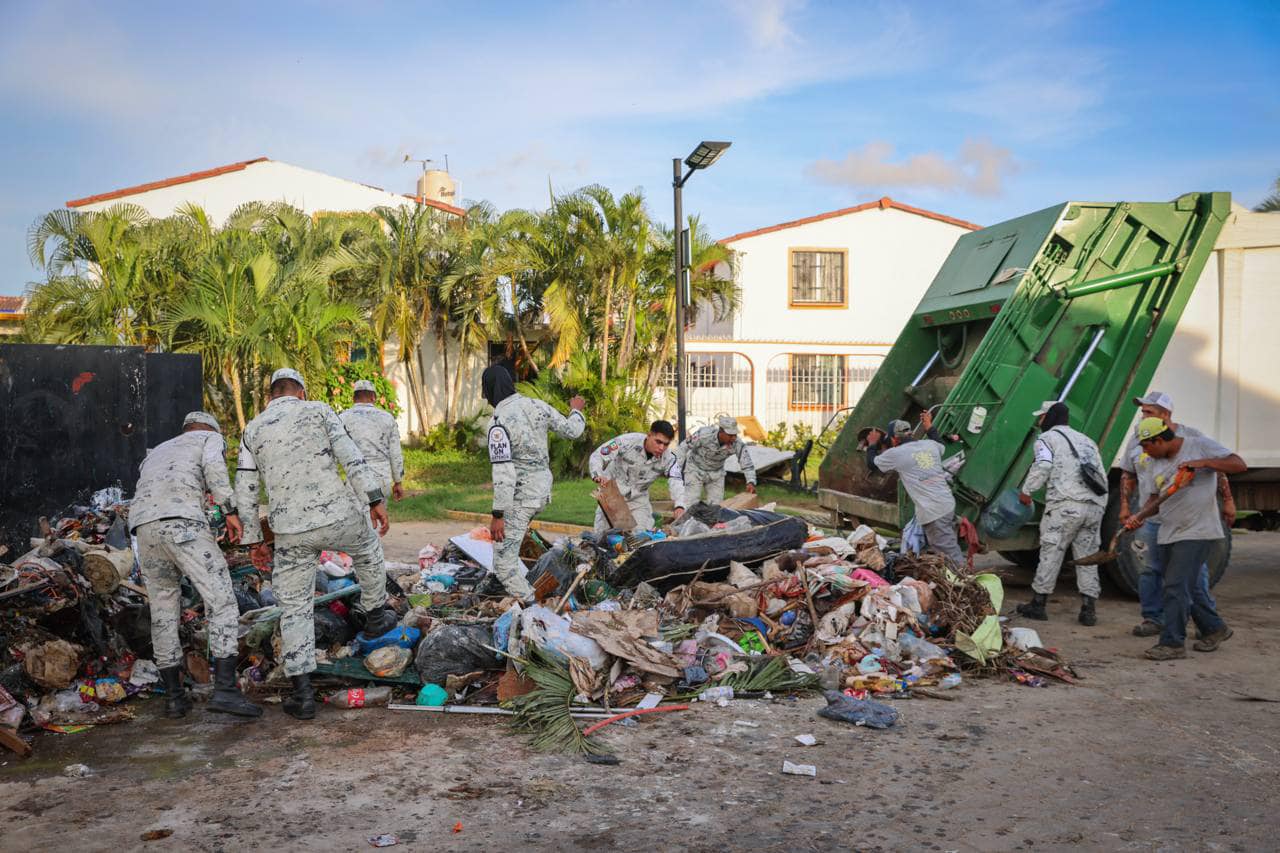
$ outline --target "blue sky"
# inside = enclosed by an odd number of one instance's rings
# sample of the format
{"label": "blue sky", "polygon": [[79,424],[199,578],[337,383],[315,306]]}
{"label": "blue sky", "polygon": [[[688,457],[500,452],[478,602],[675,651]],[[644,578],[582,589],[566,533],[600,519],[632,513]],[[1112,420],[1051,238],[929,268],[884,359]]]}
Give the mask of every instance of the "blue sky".
{"label": "blue sky", "polygon": [[722,161],[686,186],[686,206],[721,236],[885,196],[977,222],[992,223],[1066,199],[1165,199],[1189,190],[1229,190],[1246,206],[1258,202],[1280,172],[1280,2],[832,3],[762,0],[543,3],[26,3],[0,2],[0,293],[17,294],[37,275],[26,260],[25,232],[36,216],[73,198],[263,155],[397,191],[411,191],[417,166],[401,164],[404,153],[448,161],[466,199],[486,199],[503,208],[544,206],[549,182],[558,191],[599,182],[619,192],[642,186],[657,217],[670,220],[670,161],[706,138],[734,141]]}

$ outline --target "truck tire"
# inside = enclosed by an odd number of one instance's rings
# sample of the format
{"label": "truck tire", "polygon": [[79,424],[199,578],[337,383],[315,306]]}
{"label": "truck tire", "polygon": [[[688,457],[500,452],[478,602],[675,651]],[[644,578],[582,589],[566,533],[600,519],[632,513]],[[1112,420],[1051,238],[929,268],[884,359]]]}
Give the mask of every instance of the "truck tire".
{"label": "truck tire", "polygon": [[1034,571],[1037,569],[1039,560],[1039,549],[1024,549],[1022,550],[1004,550],[998,551],[999,555],[1020,568],[1027,570]]}
{"label": "truck tire", "polygon": [[[1122,537],[1118,546],[1118,558],[1102,567],[1115,585],[1129,596],[1136,598],[1138,594],[1138,578],[1141,567],[1139,561],[1127,544],[1128,537]],[[1208,561],[1210,586],[1215,586],[1223,576],[1229,563],[1232,547],[1232,530],[1226,530],[1226,536],[1211,547]],[[1120,492],[1117,483],[1110,492],[1102,526],[1102,541],[1104,549],[1120,526],[1119,517]]]}

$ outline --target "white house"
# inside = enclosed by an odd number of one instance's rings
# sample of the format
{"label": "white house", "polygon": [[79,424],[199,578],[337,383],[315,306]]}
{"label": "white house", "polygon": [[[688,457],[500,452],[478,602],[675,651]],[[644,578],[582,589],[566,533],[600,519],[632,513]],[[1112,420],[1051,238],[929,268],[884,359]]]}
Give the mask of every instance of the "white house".
{"label": "white house", "polygon": [[816,433],[836,415],[854,405],[959,236],[982,226],[885,199],[741,233],[720,241],[732,249],[736,260],[734,273],[723,263],[716,274],[735,275],[741,290],[741,307],[730,318],[716,323],[705,309],[687,335],[689,416],[692,422],[704,421],[720,413],[754,417],[766,431],[780,423],[810,425]]}
{"label": "white house", "polygon": [[[68,201],[65,206],[74,210],[98,211],[123,202],[139,205],[155,218],[168,217],[186,203],[201,205],[215,224],[221,224],[237,207],[249,202],[284,202],[312,215],[328,212],[369,211],[381,206],[427,205],[454,216],[465,216],[465,210],[450,203],[457,196],[457,186],[445,171],[427,170],[418,178],[416,195],[405,195],[263,157],[247,160]],[[417,345],[427,399],[427,427],[444,418],[445,366],[433,335],[428,335]],[[399,422],[403,433],[423,428],[412,409],[406,376],[397,365],[395,346],[389,346],[384,354],[384,366],[397,391],[402,410]],[[473,381],[458,394],[458,407],[464,411],[477,411],[482,405],[478,389],[478,372],[487,362],[477,355],[468,363]],[[450,346],[450,375],[456,368],[457,346]]]}

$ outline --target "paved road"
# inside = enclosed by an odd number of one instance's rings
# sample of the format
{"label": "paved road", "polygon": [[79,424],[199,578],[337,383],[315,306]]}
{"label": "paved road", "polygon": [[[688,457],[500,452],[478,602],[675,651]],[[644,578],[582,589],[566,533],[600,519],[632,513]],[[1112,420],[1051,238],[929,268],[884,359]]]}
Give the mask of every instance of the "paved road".
{"label": "paved road", "polygon": [[[955,702],[919,700],[899,704],[901,724],[884,732],[869,731],[815,717],[822,700],[740,702],[654,718],[632,728],[611,727],[603,737],[623,762],[614,768],[531,751],[500,722],[382,710],[323,711],[313,724],[294,724],[273,707],[259,723],[226,722],[202,711],[178,724],[155,717],[158,702],[139,703],[141,721],[76,736],[42,736],[34,759],[0,765],[0,848],[102,850],[139,847],[144,830],[172,827],[174,836],[153,846],[203,850],[290,848],[364,850],[367,836],[395,832],[406,849],[559,849],[1016,850],[1020,849],[1241,850],[1277,849],[1275,805],[1280,799],[1280,705],[1242,700],[1241,693],[1280,699],[1275,653],[1280,643],[1280,533],[1240,535],[1233,566],[1217,591],[1223,612],[1238,632],[1218,653],[1157,665],[1140,657],[1149,642],[1129,635],[1137,609],[1131,600],[1105,596],[1096,628],[1074,624],[1075,594],[1055,595],[1042,637],[1075,660],[1086,679],[1080,687],[1027,688],[1000,681],[967,682],[954,692]],[[780,775],[783,759],[816,765],[817,778]],[[88,764],[98,774],[89,779],[64,779],[60,770],[74,761]],[[410,528],[396,546],[415,552],[421,541]],[[801,748],[793,735],[816,734],[817,746]],[[1008,597],[1020,601],[1028,590],[1012,587]]]}

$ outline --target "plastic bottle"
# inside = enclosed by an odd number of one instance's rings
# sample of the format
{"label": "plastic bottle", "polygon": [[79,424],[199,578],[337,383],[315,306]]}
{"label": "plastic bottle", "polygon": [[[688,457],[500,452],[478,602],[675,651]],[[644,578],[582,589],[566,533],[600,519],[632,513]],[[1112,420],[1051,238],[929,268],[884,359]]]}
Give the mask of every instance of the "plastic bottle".
{"label": "plastic bottle", "polygon": [[699,698],[703,701],[716,701],[721,699],[730,700],[734,698],[734,687],[722,685],[708,688],[702,692]]}
{"label": "plastic bottle", "polygon": [[1010,537],[1034,515],[1034,505],[1028,506],[1021,503],[1016,489],[1005,489],[993,502],[988,505],[980,517],[979,524],[985,534],[992,538],[1001,539]]}
{"label": "plastic bottle", "polygon": [[819,680],[822,690],[826,691],[831,690],[841,690],[843,686],[845,674],[845,668],[843,664],[838,661],[834,661],[819,670]]}
{"label": "plastic bottle", "polygon": [[392,696],[392,688],[383,686],[364,689],[356,688],[335,691],[325,695],[324,702],[340,708],[356,708],[388,705]]}

